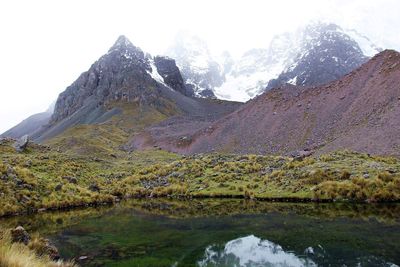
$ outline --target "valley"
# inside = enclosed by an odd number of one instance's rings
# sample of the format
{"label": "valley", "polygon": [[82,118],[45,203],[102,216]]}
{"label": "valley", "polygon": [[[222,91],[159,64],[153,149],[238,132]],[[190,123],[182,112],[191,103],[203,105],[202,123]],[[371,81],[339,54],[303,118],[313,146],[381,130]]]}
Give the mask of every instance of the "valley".
{"label": "valley", "polygon": [[57,266],[352,266],[396,266],[400,263],[398,247],[400,187],[400,53],[391,49],[382,50],[366,37],[332,23],[309,24],[291,34],[283,34],[273,37],[268,48],[250,49],[237,61],[227,53],[216,59],[201,38],[179,34],[165,55],[153,56],[135,45],[124,35],[119,36],[113,45],[59,95],[55,103],[47,111],[30,116],[0,136],[0,266],[26,267]]}

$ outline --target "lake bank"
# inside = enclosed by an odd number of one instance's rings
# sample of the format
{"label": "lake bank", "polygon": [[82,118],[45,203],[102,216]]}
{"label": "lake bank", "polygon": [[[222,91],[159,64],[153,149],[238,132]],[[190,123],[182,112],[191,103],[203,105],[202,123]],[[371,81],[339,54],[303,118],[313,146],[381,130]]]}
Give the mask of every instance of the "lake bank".
{"label": "lake bank", "polygon": [[[227,260],[242,261],[246,259],[245,255],[233,253],[235,248],[243,252],[253,247],[253,252],[269,253],[268,247],[277,248],[281,256],[287,257],[297,263],[314,263],[318,265],[337,264],[341,263],[353,266],[358,263],[372,262],[377,266],[389,266],[388,263],[398,264],[400,260],[398,241],[400,230],[400,204],[304,203],[272,203],[241,199],[194,199],[190,201],[182,201],[167,199],[154,199],[138,200],[134,199],[121,202],[114,206],[80,209],[63,212],[54,212],[14,217],[0,221],[3,227],[19,224],[50,239],[59,248],[61,256],[65,259],[74,259],[85,266],[97,266],[103,264],[110,266],[170,266],[177,262],[179,266],[222,266]],[[209,265],[215,260],[217,265]],[[87,257],[79,262],[81,256]]]}
{"label": "lake bank", "polygon": [[224,198],[240,198],[270,201],[297,202],[357,202],[361,203],[396,202],[400,201],[400,164],[397,158],[376,156],[346,151],[339,151],[324,155],[299,158],[278,156],[210,154],[189,156],[182,156],[159,150],[154,150],[116,155],[101,158],[59,152],[50,147],[32,144],[22,153],[16,153],[10,144],[0,144],[0,216],[9,216],[54,210],[62,210],[74,207],[82,207],[106,205],[130,198],[156,198],[163,197],[179,199]]}

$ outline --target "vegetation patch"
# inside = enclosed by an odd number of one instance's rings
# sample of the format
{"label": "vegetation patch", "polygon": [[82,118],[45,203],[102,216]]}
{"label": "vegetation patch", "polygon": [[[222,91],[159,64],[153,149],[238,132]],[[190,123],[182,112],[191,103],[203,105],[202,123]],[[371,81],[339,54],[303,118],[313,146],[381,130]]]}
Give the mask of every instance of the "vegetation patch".
{"label": "vegetation patch", "polygon": [[12,230],[0,230],[0,266],[27,267],[57,267],[55,266],[64,267],[70,267],[77,266],[72,262],[64,262],[58,259],[54,259],[52,255],[57,249],[48,244],[49,241],[36,235],[30,240],[25,243],[14,240],[13,241]]}
{"label": "vegetation patch", "polygon": [[136,197],[209,198],[225,197],[274,200],[279,201],[344,201],[367,202],[385,202],[400,201],[400,165],[397,158],[371,156],[347,151],[340,151],[325,155],[296,159],[290,157],[249,155],[204,154],[184,157],[157,149],[138,152],[128,152],[121,150],[111,156],[107,154],[90,154],[64,153],[57,148],[29,143],[27,151],[17,154],[8,142],[3,142],[0,146],[0,216],[20,214],[52,209],[61,209],[78,206],[89,206],[115,202],[121,199]]}
{"label": "vegetation patch", "polygon": [[154,196],[187,197],[235,197],[299,201],[303,200],[324,201],[341,200],[363,202],[383,202],[398,201],[400,197],[400,187],[399,164],[397,158],[375,157],[347,151],[340,151],[331,154],[297,160],[289,157],[250,155],[243,156],[212,154],[191,156],[169,164],[161,165],[153,165],[142,170],[122,181],[126,186],[122,187],[128,190],[132,188],[144,188],[147,194]]}

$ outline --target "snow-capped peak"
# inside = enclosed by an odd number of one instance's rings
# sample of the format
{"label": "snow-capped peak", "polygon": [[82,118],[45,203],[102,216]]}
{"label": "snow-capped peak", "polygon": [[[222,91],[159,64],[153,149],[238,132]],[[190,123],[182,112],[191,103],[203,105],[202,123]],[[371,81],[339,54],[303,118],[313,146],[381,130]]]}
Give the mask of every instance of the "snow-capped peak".
{"label": "snow-capped peak", "polygon": [[[186,32],[180,32],[177,36],[173,45],[166,54],[175,59],[184,79],[185,83],[194,93],[198,97],[211,97],[215,96],[221,99],[240,101],[246,101],[264,92],[266,87],[270,88],[283,83],[290,83],[294,85],[314,85],[336,79],[357,67],[370,57],[381,51],[371,40],[354,30],[343,29],[336,24],[316,21],[301,27],[294,31],[277,35],[271,39],[269,46],[251,49],[244,53],[238,60],[234,60],[227,52],[217,57],[212,54],[203,40],[198,37]],[[313,77],[317,74],[321,77]]]}
{"label": "snow-capped peak", "polygon": [[[353,69],[365,61],[367,57],[371,57],[382,50],[376,46],[366,37],[353,30],[344,30],[339,26],[333,23],[317,22],[313,22],[305,26],[301,27],[294,32],[277,35],[272,39],[268,48],[252,49],[245,53],[240,60],[236,61],[232,67],[230,72],[225,73],[225,81],[221,86],[214,88],[215,93],[217,97],[228,100],[245,101],[263,92],[269,82],[283,75],[279,81],[297,85],[313,84],[319,81],[323,82],[338,78],[337,76]],[[305,70],[303,66],[308,64],[325,70],[329,73],[323,77],[314,77],[312,82],[306,75],[312,75],[313,71],[309,68]],[[311,58],[321,63],[310,62]],[[325,67],[317,66],[318,64],[323,64]],[[340,48],[347,50],[342,52]],[[346,59],[351,58],[351,62]],[[300,69],[305,73],[300,73]],[[351,53],[352,57],[348,57]]]}
{"label": "snow-capped peak", "polygon": [[348,35],[354,40],[356,41],[365,56],[371,57],[384,50],[375,44],[367,37],[363,35],[354,29],[344,29],[343,32]]}

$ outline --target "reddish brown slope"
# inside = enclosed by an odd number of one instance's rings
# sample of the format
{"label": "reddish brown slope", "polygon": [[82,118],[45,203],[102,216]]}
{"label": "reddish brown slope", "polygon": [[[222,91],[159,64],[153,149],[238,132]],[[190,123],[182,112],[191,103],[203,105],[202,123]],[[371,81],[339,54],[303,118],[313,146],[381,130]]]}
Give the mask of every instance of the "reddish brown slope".
{"label": "reddish brown slope", "polygon": [[192,131],[185,129],[184,136],[176,133],[165,138],[158,127],[158,136],[152,135],[150,128],[146,134],[153,144],[169,150],[184,153],[195,153],[216,150],[227,152],[246,153],[265,153],[282,154],[295,150],[308,148],[319,151],[328,151],[345,148],[353,150],[378,154],[400,155],[400,53],[386,49],[356,70],[339,80],[323,86],[308,88],[290,86],[274,89],[250,101],[236,111],[213,123]]}

